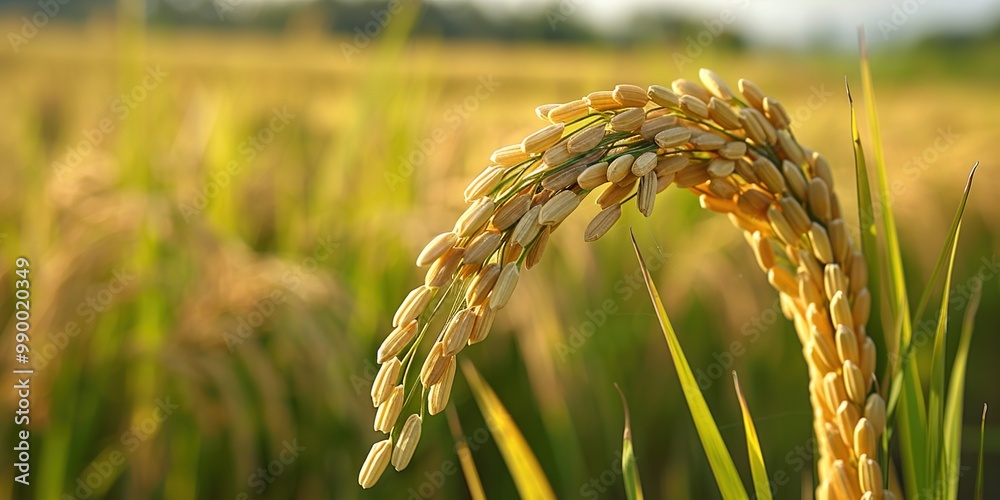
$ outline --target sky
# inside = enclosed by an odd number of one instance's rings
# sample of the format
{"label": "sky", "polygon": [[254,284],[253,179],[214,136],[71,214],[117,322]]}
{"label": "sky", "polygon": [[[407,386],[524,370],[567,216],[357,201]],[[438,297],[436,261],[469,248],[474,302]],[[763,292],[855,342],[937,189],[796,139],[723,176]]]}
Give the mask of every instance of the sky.
{"label": "sky", "polygon": [[1000,0],[562,0],[556,4],[535,0],[429,0],[443,5],[468,2],[479,4],[484,10],[504,16],[528,9],[533,11],[544,10],[572,17],[579,16],[587,22],[612,29],[624,28],[635,13],[659,10],[709,20],[730,19],[728,27],[758,43],[789,45],[803,45],[817,38],[845,45],[855,45],[857,25],[866,24],[870,44],[911,40],[926,34],[944,31],[953,32],[976,31],[990,28],[1000,22]]}

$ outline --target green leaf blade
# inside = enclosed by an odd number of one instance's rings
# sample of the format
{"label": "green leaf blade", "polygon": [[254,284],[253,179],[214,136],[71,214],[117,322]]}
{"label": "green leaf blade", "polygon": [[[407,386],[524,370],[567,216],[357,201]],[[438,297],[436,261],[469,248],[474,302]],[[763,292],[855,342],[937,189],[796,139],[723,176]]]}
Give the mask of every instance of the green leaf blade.
{"label": "green leaf blade", "polygon": [[631,238],[649,294],[662,329],[689,409],[697,431],[722,496],[725,500],[746,499],[748,495],[730,454],[722,438],[715,421],[706,403],[667,314],[644,259],[633,234]]}
{"label": "green leaf blade", "polygon": [[772,498],[769,478],[763,458],[762,451],[754,424],[746,401],[739,384],[738,376],[734,370],[733,375],[734,385],[741,408],[746,436],[748,453],[750,463],[756,498],[762,500],[768,500]]}

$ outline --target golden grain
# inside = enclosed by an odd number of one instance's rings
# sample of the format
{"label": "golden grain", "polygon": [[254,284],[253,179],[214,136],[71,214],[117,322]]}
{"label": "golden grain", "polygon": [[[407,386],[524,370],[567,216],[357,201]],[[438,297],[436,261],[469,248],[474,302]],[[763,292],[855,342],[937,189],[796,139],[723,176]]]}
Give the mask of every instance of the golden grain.
{"label": "golden grain", "polygon": [[738,82],[738,87],[748,104],[753,107],[763,111],[763,100],[766,96],[763,92],[757,85],[750,81],[745,79],[740,79]]}
{"label": "golden grain", "polygon": [[620,205],[616,204],[602,210],[598,215],[593,218],[586,228],[584,235],[584,240],[588,242],[595,241],[605,235],[614,225],[619,219],[622,213]]}
{"label": "golden grain", "polygon": [[584,197],[571,191],[565,190],[556,194],[542,206],[539,216],[538,222],[543,225],[550,226],[561,222],[578,207]]}
{"label": "golden grain", "polygon": [[633,107],[617,113],[610,121],[610,126],[612,130],[619,132],[632,132],[639,129],[643,124],[645,120],[645,111],[640,107]]}
{"label": "golden grain", "polygon": [[398,354],[415,337],[418,330],[418,321],[415,318],[407,323],[397,327],[384,339],[377,352],[377,363],[384,363]]}
{"label": "golden grain", "polygon": [[541,159],[545,167],[550,168],[556,167],[572,159],[573,155],[568,150],[567,146],[568,140],[564,139],[547,149],[542,155]]}
{"label": "golden grain", "polygon": [[585,99],[590,107],[598,111],[605,111],[619,109],[626,106],[624,106],[614,99],[612,91],[596,91],[587,95]]}
{"label": "golden grain", "polygon": [[863,288],[855,295],[852,310],[852,316],[856,324],[863,325],[868,323],[871,310],[871,295],[867,288]]}
{"label": "golden grain", "polygon": [[677,126],[678,121],[676,116],[670,115],[661,115],[644,120],[639,129],[639,133],[642,138],[648,141],[653,140],[658,133],[669,128]]}
{"label": "golden grain", "polygon": [[814,152],[811,157],[811,164],[813,167],[813,177],[817,177],[823,180],[827,187],[830,193],[834,193],[834,187],[832,170],[826,158],[822,155],[820,153]]}
{"label": "golden grain", "polygon": [[699,71],[699,76],[702,83],[709,92],[715,97],[724,101],[729,101],[733,99],[733,94],[726,83],[715,73],[709,69],[705,68],[701,68]]}
{"label": "golden grain", "polygon": [[885,428],[886,418],[886,413],[885,402],[877,392],[870,395],[867,399],[864,408],[864,416],[872,425],[876,435],[881,435]]}
{"label": "golden grain", "polygon": [[476,314],[476,320],[472,331],[470,335],[469,344],[471,345],[482,341],[487,337],[489,333],[496,315],[496,311],[489,307],[489,303],[485,303],[475,308]]}
{"label": "golden grain", "polygon": [[444,375],[437,382],[430,386],[428,392],[427,401],[428,411],[431,415],[435,415],[444,410],[447,406],[454,381],[457,364],[455,357],[450,357],[447,362]]}
{"label": "golden grain", "polygon": [[858,421],[854,429],[854,448],[855,456],[860,457],[864,455],[871,456],[877,456],[876,438],[872,424],[866,418],[861,417]]}
{"label": "golden grain", "polygon": [[810,225],[809,238],[815,257],[823,264],[828,264],[833,262],[833,253],[830,241],[827,233],[823,226],[815,222]]}
{"label": "golden grain", "polygon": [[[566,144],[567,149],[570,154],[579,154],[589,151],[598,145],[605,135],[605,128],[603,123],[581,130],[570,136]],[[612,119],[612,124],[615,122]]]}
{"label": "golden grain", "polygon": [[388,434],[394,425],[398,417],[402,407],[403,401],[403,385],[401,384],[394,387],[387,398],[378,407],[374,421],[374,430]]}
{"label": "golden grain", "polygon": [[609,181],[607,174],[609,167],[609,163],[605,161],[591,165],[578,175],[577,182],[580,187],[585,190],[591,190]]}
{"label": "golden grain", "polygon": [[659,105],[668,108],[677,108],[679,105],[679,98],[675,92],[663,86],[657,85],[650,85],[647,90],[647,96],[650,100]]}
{"label": "golden grain", "polygon": [[795,278],[785,269],[779,266],[772,266],[768,272],[768,281],[775,289],[791,296],[798,296],[798,285]]}
{"label": "golden grain", "polygon": [[432,347],[426,358],[424,363],[421,368],[420,377],[422,384],[427,388],[439,380],[444,373],[447,366],[449,356],[445,354],[446,346],[442,341],[438,341]]}
{"label": "golden grain", "polygon": [[502,167],[489,166],[475,179],[469,184],[464,193],[465,202],[471,202],[480,198],[488,194],[500,184],[507,169]]}
{"label": "golden grain", "polygon": [[854,324],[850,307],[846,296],[843,291],[837,291],[834,295],[830,302],[830,307],[831,319],[834,325],[844,325],[853,330]]}
{"label": "golden grain", "polygon": [[390,460],[390,456],[392,449],[392,444],[391,439],[385,439],[374,444],[366,458],[359,474],[359,485],[366,489],[370,488],[376,484],[386,468]]}
{"label": "golden grain", "polygon": [[524,261],[524,269],[532,269],[540,260],[546,247],[551,233],[559,225],[545,226],[534,242],[528,250],[527,254]]}
{"label": "golden grain", "polygon": [[493,262],[484,266],[474,277],[466,292],[466,302],[471,306],[476,306],[481,304],[486,300],[488,295],[491,291],[500,273],[500,267],[499,263]]}
{"label": "golden grain", "polygon": [[[498,247],[502,239],[502,234],[496,231],[485,231],[472,239],[466,248],[464,254],[464,263],[478,265],[486,260]],[[527,201],[530,203],[530,196]]]}
{"label": "golden grain", "polygon": [[374,380],[371,391],[371,395],[373,406],[377,408],[381,404],[388,398],[393,387],[396,386],[400,373],[401,363],[398,358],[392,357],[388,361],[383,362]]}
{"label": "golden grain", "polygon": [[843,262],[847,259],[850,248],[844,220],[840,218],[835,218],[827,226],[827,230],[831,241],[831,245],[833,249],[834,257],[838,262]]}
{"label": "golden grain", "polygon": [[791,123],[791,119],[787,112],[781,103],[775,99],[770,97],[765,97],[762,102],[763,111],[766,117],[775,128],[780,129],[787,129]]}
{"label": "golden grain", "polygon": [[654,138],[655,141],[658,146],[665,149],[673,148],[681,146],[688,142],[691,137],[691,129],[683,126],[679,126],[677,127],[669,128],[658,133]]}
{"label": "golden grain", "polygon": [[542,187],[546,190],[557,192],[575,185],[579,176],[587,167],[587,162],[578,162],[571,166],[563,168],[556,172],[544,178],[541,183]]}
{"label": "golden grain", "polygon": [[[467,345],[475,320],[475,311],[470,307],[458,311],[451,319],[445,330],[441,341],[444,345],[444,356],[452,356],[456,354]],[[499,270],[497,269],[495,276],[499,276]],[[495,277],[491,279],[495,282]],[[479,305],[479,303],[469,305]]]}
{"label": "golden grain", "polygon": [[519,269],[515,261],[506,264],[502,270],[494,289],[490,297],[489,308],[495,311],[499,310],[505,306],[511,296],[519,278]]}
{"label": "golden grain", "polygon": [[655,168],[656,173],[660,177],[662,177],[675,174],[683,169],[688,165],[689,161],[688,157],[681,154],[668,154],[670,155],[659,156]]}
{"label": "golden grain", "polygon": [[837,425],[845,444],[848,448],[853,450],[854,446],[854,429],[860,417],[859,411],[855,405],[846,399],[839,404],[836,414]]}
{"label": "golden grain", "polygon": [[620,202],[628,197],[637,184],[637,178],[629,172],[626,178],[626,183],[621,185],[617,184],[612,184],[605,188],[605,189],[597,199],[596,203],[603,209]]}
{"label": "golden grain", "polygon": [[589,113],[589,105],[587,101],[583,99],[579,99],[562,104],[552,109],[548,113],[548,119],[555,123],[568,123],[586,117]]}
{"label": "golden grain", "polygon": [[796,165],[785,159],[782,163],[782,170],[788,186],[794,195],[800,200],[804,202],[807,200],[807,182],[800,168]]}
{"label": "golden grain", "polygon": [[493,152],[490,158],[493,163],[506,167],[514,166],[530,159],[530,156],[521,149],[521,144],[513,144],[498,149]]}
{"label": "golden grain", "polygon": [[831,212],[829,192],[826,182],[822,179],[818,177],[813,177],[809,182],[807,193],[808,201],[811,213],[822,222],[827,223],[831,220]]}
{"label": "golden grain", "polygon": [[437,288],[445,285],[452,277],[462,261],[465,252],[465,248],[452,248],[434,262],[429,268],[425,276],[425,287]]}
{"label": "golden grain", "polygon": [[682,111],[695,118],[705,120],[709,119],[708,108],[706,102],[707,99],[703,100],[693,95],[682,95],[679,99],[679,106]]}
{"label": "golden grain", "polygon": [[791,136],[787,130],[779,130],[777,133],[777,144],[779,148],[784,154],[789,161],[798,166],[806,163],[807,159],[801,147]]}
{"label": "golden grain", "polygon": [[547,126],[525,137],[521,143],[521,148],[524,153],[531,155],[541,153],[556,144],[561,139],[565,126],[561,123],[556,123]]}
{"label": "golden grain", "polygon": [[711,179],[707,169],[708,163],[703,161],[690,161],[687,166],[676,174],[674,181],[679,188],[688,188],[705,183]]}
{"label": "golden grain", "polygon": [[723,199],[732,199],[739,194],[739,188],[733,181],[731,177],[726,178],[714,179],[709,182],[708,190],[716,196]]}
{"label": "golden grain", "polygon": [[495,202],[488,198],[482,198],[473,203],[460,217],[456,223],[454,231],[461,239],[472,235],[487,222],[494,212],[496,208]]}
{"label": "golden grain", "polygon": [[724,178],[732,174],[735,170],[735,163],[734,161],[722,158],[714,158],[708,163],[707,170],[710,176],[715,179]]}
{"label": "golden grain", "polygon": [[[502,231],[507,229],[515,224],[530,208],[531,198],[530,194],[525,193],[514,197],[506,202],[497,210],[492,219],[492,223],[495,228]],[[479,236],[468,245],[466,253],[466,260],[470,261],[473,256],[478,257],[478,252],[473,255],[473,246],[481,236]]]}
{"label": "golden grain", "polygon": [[632,165],[636,158],[631,154],[624,154],[612,160],[607,170],[607,176],[608,180],[616,184],[619,184],[626,180],[631,172]]}
{"label": "golden grain", "polygon": [[639,86],[628,84],[618,84],[612,92],[612,97],[620,104],[625,107],[636,107],[640,108],[646,105],[648,98],[646,90]]}
{"label": "golden grain", "polygon": [[795,246],[798,242],[798,236],[789,223],[786,218],[775,206],[772,205],[767,208],[767,218],[773,230],[782,240],[785,244]]}
{"label": "golden grain", "polygon": [[711,95],[707,89],[701,85],[693,81],[685,79],[675,79],[671,85],[673,91],[680,99],[685,95],[689,95],[696,98],[704,103],[711,99]]}
{"label": "golden grain", "polygon": [[768,138],[763,128],[755,117],[751,109],[745,108],[741,108],[738,112],[741,126],[746,136],[756,144],[761,145],[768,144]]}
{"label": "golden grain", "polygon": [[863,255],[859,251],[854,251],[850,260],[850,271],[849,275],[851,292],[856,295],[868,284],[868,277],[867,262]]}
{"label": "golden grain", "polygon": [[798,201],[791,197],[785,196],[778,200],[782,212],[797,236],[806,234],[811,229],[811,222],[807,214]]}
{"label": "golden grain", "polygon": [[433,292],[428,286],[421,286],[410,291],[397,310],[394,316],[392,324],[395,327],[406,324],[415,319],[423,312],[430,300]]}
{"label": "golden grain", "polygon": [[523,247],[527,246],[535,237],[541,229],[541,225],[537,221],[542,208],[541,206],[537,205],[530,208],[517,224],[514,228],[511,234],[510,239]]}
{"label": "golden grain", "polygon": [[631,165],[630,169],[632,174],[637,177],[641,177],[654,170],[658,162],[658,158],[656,152],[645,152],[637,157]]}
{"label": "golden grain", "polygon": [[456,232],[445,232],[434,237],[422,250],[418,256],[415,264],[419,267],[423,267],[428,265],[438,258],[455,245],[458,239]]}
{"label": "golden grain", "polygon": [[391,462],[396,471],[401,471],[406,468],[410,461],[419,441],[421,433],[421,426],[422,420],[420,416],[416,414],[411,414],[405,422],[392,455]]}

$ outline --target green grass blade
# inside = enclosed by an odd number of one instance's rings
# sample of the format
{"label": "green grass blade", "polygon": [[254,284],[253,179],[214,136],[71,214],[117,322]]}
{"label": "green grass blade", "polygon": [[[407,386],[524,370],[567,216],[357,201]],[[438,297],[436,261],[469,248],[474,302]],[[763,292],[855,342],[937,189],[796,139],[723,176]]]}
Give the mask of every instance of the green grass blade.
{"label": "green grass blade", "polygon": [[862,84],[873,148],[874,171],[882,208],[880,217],[884,234],[885,256],[889,274],[886,281],[887,287],[889,309],[892,317],[901,321],[900,337],[894,347],[898,348],[909,343],[912,333],[906,287],[898,235],[892,210],[880,129],[877,114],[877,108],[863,27],[860,31],[861,65]]}
{"label": "green grass blade", "polygon": [[624,395],[619,386],[615,384],[621,398],[624,410],[624,424],[622,458],[622,470],[626,493],[628,500],[643,500],[643,494],[638,470],[634,455],[633,444],[631,433],[630,416],[629,408]]}
{"label": "green grass blade", "polygon": [[733,371],[734,386],[741,408],[747,441],[747,446],[754,486],[756,498],[762,500],[769,500],[772,498],[770,484],[762,454],[761,448],[755,427],[744,396],[741,390],[737,374]]}
{"label": "green grass blade", "polygon": [[[873,260],[866,251],[865,255],[870,267],[876,262],[887,267],[885,279],[885,301],[889,307],[889,316],[894,320],[891,328],[883,330],[891,360],[888,379],[896,379],[896,370],[902,370],[899,397],[902,404],[899,408],[896,422],[902,451],[902,473],[906,489],[912,494],[923,490],[929,479],[926,474],[926,409],[917,364],[909,362],[911,356],[898,356],[912,340],[912,328],[898,236],[892,211],[876,104],[863,27],[860,31],[861,69],[862,81],[874,151],[874,171],[882,208],[880,220],[882,225],[884,249],[879,258]],[[855,143],[856,158],[863,157],[852,103],[852,133]],[[873,295],[873,304],[882,302],[883,295]],[[868,222],[862,219],[862,243],[865,244],[864,228]],[[895,401],[891,401],[890,414],[896,414]],[[882,272],[872,275],[876,282],[882,279]],[[873,216],[870,224],[874,229],[875,220]]]}
{"label": "green grass blade", "polygon": [[959,470],[961,459],[962,420],[964,395],[965,375],[975,318],[981,298],[981,287],[975,289],[971,297],[964,316],[959,346],[953,364],[949,386],[944,418],[944,473],[949,478],[955,478],[947,483],[947,498],[956,499],[958,490],[957,474]]}
{"label": "green grass blade", "polygon": [[633,233],[631,238],[649,294],[662,329],[687,403],[698,434],[723,498],[727,500],[734,499],[744,499],[748,496],[731,456],[722,438],[715,421],[706,403],[667,314]]}
{"label": "green grass blade", "polygon": [[[941,448],[946,439],[946,428],[944,422],[945,374],[945,361],[947,342],[948,306],[955,259],[961,228],[962,219],[976,169],[974,165],[968,180],[964,193],[947,238],[944,251],[949,255],[933,348],[930,389],[928,402],[929,410],[928,416],[927,445],[928,455],[927,476],[934,480],[936,497],[943,497],[943,493],[950,490],[950,483],[956,482],[946,466],[949,462],[949,450]],[[957,404],[961,404],[962,387],[958,387]],[[952,442],[953,447],[960,448],[960,443]],[[956,402],[953,397],[952,403]]]}
{"label": "green grass blade", "polygon": [[985,422],[988,406],[984,402],[981,424],[980,447],[979,451],[977,477],[975,498],[978,500],[983,500],[983,471],[985,435]]}
{"label": "green grass blade", "polygon": [[475,399],[499,448],[521,498],[544,499],[552,499],[556,498],[541,467],[526,441],[510,415],[493,391],[470,362],[462,360],[462,370],[471,388]]}

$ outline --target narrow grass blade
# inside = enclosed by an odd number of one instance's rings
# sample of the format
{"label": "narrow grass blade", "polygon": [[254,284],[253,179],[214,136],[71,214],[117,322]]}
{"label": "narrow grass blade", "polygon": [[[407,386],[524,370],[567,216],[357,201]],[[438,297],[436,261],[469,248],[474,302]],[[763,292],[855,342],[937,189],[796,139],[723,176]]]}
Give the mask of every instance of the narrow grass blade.
{"label": "narrow grass blade", "polygon": [[[944,422],[945,374],[945,361],[947,341],[948,306],[955,259],[961,228],[962,218],[975,173],[977,164],[971,171],[964,193],[950,230],[944,249],[949,255],[933,348],[930,389],[928,403],[929,407],[927,436],[928,464],[927,475],[934,480],[937,497],[943,497],[943,493],[950,490],[950,483],[958,483],[946,466],[950,461],[949,453],[960,449],[960,442],[951,442],[956,450],[943,449],[942,445],[948,441],[946,434],[948,432]],[[964,387],[959,387],[951,402],[961,404]],[[964,366],[961,380],[964,386]],[[963,325],[963,338],[966,329]],[[957,453],[953,459],[958,460]]]}
{"label": "narrow grass blade", "polygon": [[964,392],[965,376],[975,317],[981,299],[981,287],[975,289],[970,299],[964,316],[959,346],[953,363],[949,386],[944,418],[944,456],[945,464],[943,473],[953,480],[948,481],[946,490],[948,494],[947,498],[957,499],[958,485],[957,474],[960,466]]}
{"label": "narrow grass blade", "polygon": [[769,500],[772,498],[770,484],[756,430],[744,396],[740,387],[738,377],[735,371],[733,371],[734,387],[740,403],[747,440],[747,446],[754,486],[756,498],[762,500]]}
{"label": "narrow grass blade", "polygon": [[[886,282],[887,286],[889,309],[892,317],[901,321],[900,337],[895,345],[896,349],[909,343],[912,333],[906,287],[898,235],[892,211],[880,129],[877,114],[877,109],[864,30],[859,28],[862,84],[873,148],[874,169],[879,196],[882,208],[880,217],[884,234],[885,260],[889,268]],[[869,266],[873,263],[869,259]]]}
{"label": "narrow grass blade", "polygon": [[985,422],[988,406],[984,402],[981,424],[980,447],[978,461],[977,477],[975,498],[978,500],[983,500],[983,471],[985,435]]}
{"label": "narrow grass blade", "polygon": [[446,412],[449,428],[456,443],[456,449],[466,482],[470,493],[470,497],[474,500],[485,500],[486,496],[475,464],[472,455],[465,438],[457,412],[451,404],[446,408]]}
{"label": "narrow grass blade", "polygon": [[734,499],[744,499],[748,497],[747,493],[729,452],[722,438],[715,421],[706,403],[667,314],[644,259],[633,234],[631,238],[649,294],[662,329],[686,400],[703,447],[723,498],[727,500]]}
{"label": "narrow grass blade", "polygon": [[627,498],[630,500],[643,500],[643,494],[638,470],[635,459],[632,441],[629,409],[625,397],[620,388],[616,382],[615,387],[618,391],[622,401],[625,416],[623,437],[622,460],[622,470]]}
{"label": "narrow grass blade", "polygon": [[[865,220],[862,212],[862,244],[873,278],[870,282],[881,282],[883,275],[881,267],[885,266],[885,294],[873,294],[873,305],[882,303],[883,298],[889,307],[888,312],[894,323],[883,330],[890,362],[887,379],[895,380],[897,371],[901,370],[899,397],[902,404],[898,410],[898,434],[902,451],[902,468],[904,483],[911,494],[923,490],[928,480],[926,473],[926,409],[917,364],[909,362],[912,356],[899,356],[912,339],[912,327],[898,237],[892,210],[873,86],[864,31],[861,27],[859,34],[862,81],[874,151],[875,176],[882,207],[880,219],[883,233],[884,252],[880,252],[872,244],[875,239],[865,235],[865,225],[874,230],[876,221],[872,210],[870,224]],[[852,101],[851,105],[852,127],[859,182],[859,209],[862,202],[860,197],[862,177],[867,184],[867,171],[861,146]],[[895,415],[895,400],[890,402],[890,414]],[[882,315],[873,307],[873,316],[878,318]],[[877,268],[871,268],[877,262]]]}
{"label": "narrow grass blade", "polygon": [[520,497],[536,499],[554,499],[555,495],[539,463],[512,418],[491,388],[481,377],[470,361],[462,360],[462,370],[471,388],[476,401],[500,450],[506,464],[511,474]]}

